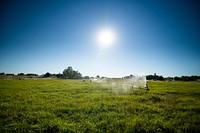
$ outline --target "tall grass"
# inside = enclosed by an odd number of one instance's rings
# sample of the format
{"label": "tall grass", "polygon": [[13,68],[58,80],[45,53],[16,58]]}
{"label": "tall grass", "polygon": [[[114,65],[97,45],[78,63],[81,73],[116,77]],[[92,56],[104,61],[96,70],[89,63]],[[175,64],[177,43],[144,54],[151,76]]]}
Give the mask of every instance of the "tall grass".
{"label": "tall grass", "polygon": [[84,82],[80,80],[58,80],[52,79],[50,80],[34,79],[28,80],[0,80],[0,132],[200,132],[199,126],[200,124],[200,82],[149,82],[150,91],[147,92],[144,90],[139,89],[133,92],[127,93],[115,93],[111,87],[88,81]]}

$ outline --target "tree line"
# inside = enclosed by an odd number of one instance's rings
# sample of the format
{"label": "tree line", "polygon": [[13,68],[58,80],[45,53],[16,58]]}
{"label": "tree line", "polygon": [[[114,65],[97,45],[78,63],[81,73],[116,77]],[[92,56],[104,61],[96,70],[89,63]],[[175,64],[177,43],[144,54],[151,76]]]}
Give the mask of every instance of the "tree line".
{"label": "tree line", "polygon": [[[44,74],[41,75],[30,73],[27,74],[21,73],[16,74],[19,76],[29,77],[44,78],[52,78],[69,79],[87,79],[91,78],[89,76],[85,76],[83,77],[81,73],[77,71],[76,71],[70,66],[66,69],[64,69],[62,73],[54,74],[52,74],[48,72]],[[165,78],[161,75],[162,76],[156,75],[156,73],[153,74],[155,75],[147,75],[146,78],[147,80],[164,81],[200,81],[200,76],[192,75],[194,76],[185,76],[177,77],[179,76],[171,77],[165,77]],[[3,73],[0,73],[0,75],[11,76],[16,76],[13,74],[5,73],[1,72]],[[129,76],[122,77],[124,78],[128,78],[133,76],[132,74]],[[98,74],[96,77],[97,78],[101,78]],[[103,76],[102,78],[104,78]]]}
{"label": "tree line", "polygon": [[[44,78],[54,78],[69,79],[79,79],[83,78],[81,73],[77,71],[73,70],[73,69],[70,65],[68,68],[63,70],[63,73],[53,74],[52,74],[49,72],[46,73],[41,75],[30,73],[27,74],[21,73],[16,74],[19,76],[29,77]],[[15,76],[14,74],[4,73],[0,73],[0,75],[11,76]]]}
{"label": "tree line", "polygon": [[64,79],[82,79],[83,78],[81,73],[77,71],[73,70],[73,69],[70,65],[68,68],[63,70],[63,73],[53,74],[52,74],[48,72],[43,75],[44,78],[54,77]]}
{"label": "tree line", "polygon": [[162,80],[167,81],[200,81],[200,76],[193,75],[191,76],[183,76],[177,77],[179,76],[171,77],[165,77],[165,78],[162,76],[160,76],[155,74],[153,75],[147,75],[146,78],[148,80],[153,80],[164,81]]}

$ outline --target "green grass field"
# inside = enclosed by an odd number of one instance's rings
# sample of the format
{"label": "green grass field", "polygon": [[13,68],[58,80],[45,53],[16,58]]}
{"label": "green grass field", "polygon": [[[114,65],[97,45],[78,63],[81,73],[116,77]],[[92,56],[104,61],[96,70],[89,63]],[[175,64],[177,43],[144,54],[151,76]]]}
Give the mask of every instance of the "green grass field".
{"label": "green grass field", "polygon": [[47,80],[41,79],[27,79],[23,80],[0,80],[0,133],[7,132],[47,132],[51,133],[60,132],[111,132],[115,133],[122,132],[200,132],[200,82],[149,82],[150,91],[147,92],[144,90],[139,89],[134,91],[123,93],[116,92],[108,86],[93,82],[78,80],[61,80],[51,79]]}

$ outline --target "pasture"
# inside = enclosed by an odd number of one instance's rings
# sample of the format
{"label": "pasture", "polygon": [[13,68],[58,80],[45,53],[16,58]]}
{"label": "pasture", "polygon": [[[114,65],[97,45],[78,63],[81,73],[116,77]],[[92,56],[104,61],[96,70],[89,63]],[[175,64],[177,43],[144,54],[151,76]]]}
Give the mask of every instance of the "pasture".
{"label": "pasture", "polygon": [[0,133],[7,132],[49,132],[53,133],[60,132],[113,132],[117,133],[124,132],[200,132],[200,82],[158,82],[152,81],[148,83],[150,91],[146,92],[145,90],[139,89],[133,91],[125,92],[116,91],[108,85],[103,85],[100,83],[78,80],[37,79],[28,79],[22,80],[10,79],[6,80],[0,79]]}

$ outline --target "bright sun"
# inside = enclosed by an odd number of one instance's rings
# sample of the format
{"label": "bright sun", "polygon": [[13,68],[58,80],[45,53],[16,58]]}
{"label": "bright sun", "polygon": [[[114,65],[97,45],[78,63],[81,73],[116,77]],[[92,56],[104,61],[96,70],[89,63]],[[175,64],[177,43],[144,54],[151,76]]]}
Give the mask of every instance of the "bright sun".
{"label": "bright sun", "polygon": [[109,46],[113,45],[113,43],[114,43],[116,39],[115,35],[113,31],[109,29],[104,29],[100,30],[97,36],[97,40],[100,45],[105,47],[106,45],[106,47]]}

